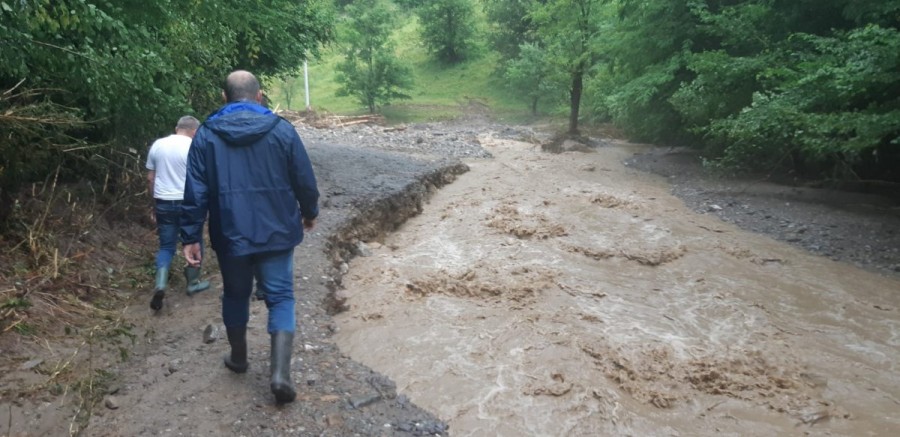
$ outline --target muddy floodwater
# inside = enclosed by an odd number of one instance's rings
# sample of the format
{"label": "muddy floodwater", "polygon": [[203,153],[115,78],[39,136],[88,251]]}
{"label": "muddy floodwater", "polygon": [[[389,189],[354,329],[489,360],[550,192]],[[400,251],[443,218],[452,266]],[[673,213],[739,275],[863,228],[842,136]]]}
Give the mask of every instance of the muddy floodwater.
{"label": "muddy floodwater", "polygon": [[710,215],[694,213],[671,195],[664,179],[622,166],[621,162],[641,147],[618,143],[589,153],[546,154],[531,144],[483,136],[478,138],[494,158],[467,162],[472,170],[435,194],[421,213],[383,241],[370,243],[371,256],[354,258],[343,282],[351,309],[337,316],[336,342],[346,354],[395,380],[399,393],[448,422],[452,436],[739,435],[900,435],[900,281],[816,256],[761,235],[745,232]]}

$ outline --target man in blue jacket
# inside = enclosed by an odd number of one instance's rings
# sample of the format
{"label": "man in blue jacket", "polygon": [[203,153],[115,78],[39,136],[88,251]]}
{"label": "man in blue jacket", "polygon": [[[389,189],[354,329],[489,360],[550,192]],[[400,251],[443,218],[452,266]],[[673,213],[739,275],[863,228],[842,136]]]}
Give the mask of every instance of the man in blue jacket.
{"label": "man in blue jacket", "polygon": [[198,265],[201,261],[200,245],[203,226],[208,213],[212,248],[216,251],[224,286],[222,314],[232,352],[224,358],[225,366],[236,373],[245,373],[248,367],[246,334],[249,317],[249,303],[254,277],[264,290],[268,316],[267,329],[271,337],[271,389],[278,403],[292,402],[296,396],[290,371],[295,324],[293,285],[293,250],[303,240],[303,231],[313,229],[318,212],[318,188],[311,164],[301,139],[292,125],[260,104],[262,97],[258,80],[248,71],[234,71],[227,77],[223,94],[227,103],[204,122],[195,134],[190,151],[182,212],[181,233],[184,255],[190,265]]}

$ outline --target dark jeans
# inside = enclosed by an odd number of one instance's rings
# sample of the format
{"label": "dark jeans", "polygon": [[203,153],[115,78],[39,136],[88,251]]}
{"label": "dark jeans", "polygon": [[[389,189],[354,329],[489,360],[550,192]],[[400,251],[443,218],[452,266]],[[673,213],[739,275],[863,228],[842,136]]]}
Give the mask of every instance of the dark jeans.
{"label": "dark jeans", "polygon": [[246,256],[232,257],[219,253],[217,257],[222,275],[224,289],[222,310],[223,322],[226,327],[245,327],[249,320],[250,295],[253,289],[253,281],[256,277],[257,286],[265,291],[265,302],[268,309],[268,320],[267,329],[269,333],[280,331],[295,332],[296,321],[294,311],[295,303],[293,277],[293,248],[288,250],[260,253]]}
{"label": "dark jeans", "polygon": [[[156,199],[156,203],[155,210],[160,247],[156,257],[156,268],[170,267],[171,262],[175,255],[180,227],[179,223],[181,212],[182,200],[164,200]],[[202,240],[201,242],[201,254],[202,252]]]}

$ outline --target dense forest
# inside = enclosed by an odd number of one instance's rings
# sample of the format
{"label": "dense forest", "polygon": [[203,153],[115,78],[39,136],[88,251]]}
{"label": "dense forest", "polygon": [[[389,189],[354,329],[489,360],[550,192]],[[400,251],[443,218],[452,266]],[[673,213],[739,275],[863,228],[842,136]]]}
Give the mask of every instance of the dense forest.
{"label": "dense forest", "polygon": [[295,68],[307,56],[315,56],[321,46],[333,38],[334,17],[328,0],[247,2],[239,0],[202,1],[186,0],[2,0],[0,4],[0,118],[0,222],[10,214],[17,190],[25,184],[57,176],[62,180],[94,179],[106,188],[117,181],[127,166],[143,168],[141,160],[151,140],[171,132],[178,117],[185,114],[205,115],[221,103],[221,83],[227,72],[240,67],[271,77]]}
{"label": "dense forest", "polygon": [[16,194],[25,184],[49,179],[102,182],[111,192],[124,168],[140,168],[141,156],[150,140],[169,131],[180,114],[204,115],[220,103],[219,84],[228,71],[243,67],[267,79],[295,73],[298,66],[331,43],[346,48],[346,59],[340,68],[344,94],[357,96],[371,111],[397,98],[410,98],[413,84],[389,37],[399,14],[417,18],[422,43],[437,60],[448,65],[469,61],[490,52],[499,55],[496,73],[532,112],[564,107],[570,133],[576,134],[584,123],[612,123],[634,140],[700,148],[711,168],[785,172],[818,179],[872,181],[891,185],[900,181],[900,0],[335,0],[245,2],[238,0],[0,0],[0,221],[5,221],[14,207]]}

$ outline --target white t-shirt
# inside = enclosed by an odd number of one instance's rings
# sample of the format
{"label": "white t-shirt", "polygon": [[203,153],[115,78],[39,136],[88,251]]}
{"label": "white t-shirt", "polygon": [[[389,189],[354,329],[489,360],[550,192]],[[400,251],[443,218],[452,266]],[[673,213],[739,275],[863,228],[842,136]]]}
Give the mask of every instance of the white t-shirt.
{"label": "white t-shirt", "polygon": [[184,135],[173,134],[167,137],[161,138],[153,143],[148,154],[146,166],[148,170],[155,171],[154,188],[153,198],[164,200],[183,200],[186,172],[186,166],[192,138]]}

